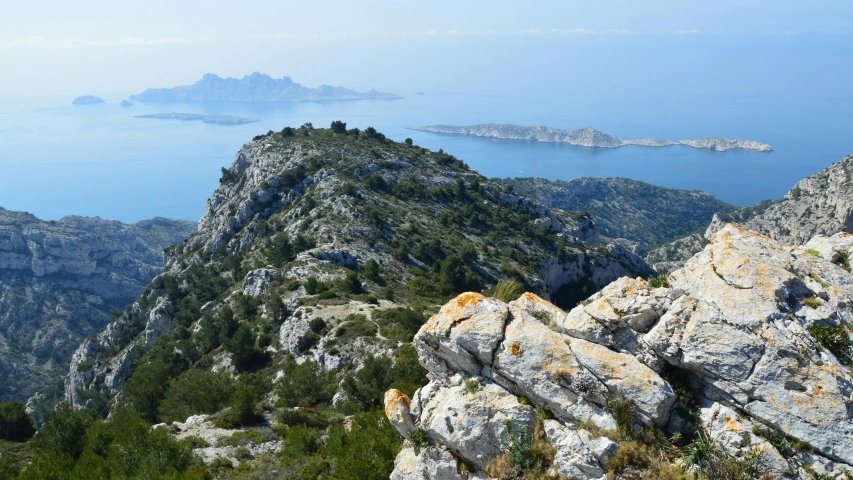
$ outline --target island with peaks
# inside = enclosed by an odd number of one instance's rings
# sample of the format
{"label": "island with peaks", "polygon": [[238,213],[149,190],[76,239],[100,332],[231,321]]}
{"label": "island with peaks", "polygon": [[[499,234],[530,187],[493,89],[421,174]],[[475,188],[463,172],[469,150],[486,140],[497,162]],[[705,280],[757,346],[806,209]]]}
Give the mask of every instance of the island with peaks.
{"label": "island with peaks", "polygon": [[768,152],[773,151],[770,145],[750,140],[709,137],[696,140],[685,140],[675,141],[663,139],[650,139],[622,140],[590,127],[566,130],[543,126],[522,126],[507,124],[488,123],[469,126],[437,125],[411,128],[415,130],[436,133],[469,135],[490,138],[533,141],[551,143],[565,143],[570,145],[597,148],[616,148],[628,145],[651,147],[662,147],[674,145],[683,145],[700,149],[708,149],[721,152],[735,149]]}
{"label": "island with peaks", "polygon": [[99,97],[90,95],[86,95],[75,98],[72,102],[73,105],[90,105],[104,103],[103,99]]}
{"label": "island with peaks", "polygon": [[292,102],[373,99],[400,99],[398,95],[370,90],[366,92],[358,92],[347,88],[322,85],[316,88],[305,87],[286,76],[278,79],[256,72],[239,79],[233,78],[223,78],[211,73],[205,74],[201,80],[191,85],[168,88],[150,88],[139,94],[130,96],[131,100],[143,102],[171,103],[178,102]]}
{"label": "island with peaks", "polygon": [[139,115],[135,115],[134,118],[165,119],[175,119],[185,121],[201,121],[208,124],[229,125],[239,125],[257,122],[260,119],[228,115],[211,115],[187,113],[181,113],[174,112],[170,113],[160,113]]}

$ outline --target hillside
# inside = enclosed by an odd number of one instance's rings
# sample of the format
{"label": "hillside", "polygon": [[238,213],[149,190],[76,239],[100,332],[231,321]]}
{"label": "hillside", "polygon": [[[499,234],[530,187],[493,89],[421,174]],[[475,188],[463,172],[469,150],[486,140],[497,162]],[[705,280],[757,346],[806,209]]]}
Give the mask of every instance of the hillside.
{"label": "hillside", "polygon": [[194,223],[157,218],[129,225],[97,218],[65,217],[58,221],[42,221],[27,213],[13,212],[0,208],[0,401],[25,400],[41,388],[56,384],[66,372],[71,354],[83,337],[99,331],[110,321],[110,311],[120,310],[139,295],[146,284],[164,268],[163,251],[166,246],[189,236],[195,229]]}
{"label": "hillside", "polygon": [[[332,129],[297,128],[259,136],[242,148],[209,200],[197,234],[167,250],[167,268],[105,330],[85,340],[73,355],[65,391],[67,402],[96,416],[127,411],[148,423],[179,421],[168,430],[178,439],[196,435],[206,440],[193,446],[212,470],[226,476],[225,462],[283,478],[302,478],[306,471],[319,471],[337,478],[384,478],[402,442],[386,421],[377,427],[383,393],[390,385],[411,393],[427,381],[410,344],[413,335],[437,306],[462,291],[473,290],[505,295],[529,289],[568,308],[619,276],[651,276],[649,266],[618,243],[608,243],[598,236],[590,216],[547,208],[476,173],[452,156],[389,140],[374,130],[347,130],[336,121]],[[319,456],[296,451],[283,458],[262,453],[287,450],[295,431],[314,442],[327,432],[369,443],[346,446],[327,439]],[[348,467],[347,448],[381,448],[383,454]],[[251,446],[231,435],[240,424],[253,425]],[[341,430],[345,414],[350,415],[351,430]]]}
{"label": "hillside", "polygon": [[223,78],[211,73],[205,74],[202,79],[192,85],[180,86],[172,88],[150,88],[139,94],[129,96],[131,100],[143,102],[169,103],[180,102],[291,102],[370,99],[391,99],[402,98],[396,95],[374,91],[358,92],[342,87],[323,85],[313,89],[294,82],[288,77],[276,79],[264,74],[256,72],[241,78]]}
{"label": "hillside", "polygon": [[498,181],[506,185],[512,185],[516,192],[530,197],[552,208],[588,212],[595,220],[601,234],[613,238],[623,238],[637,242],[645,249],[650,249],[705,229],[715,213],[725,213],[738,211],[742,208],[724,202],[704,192],[670,189],[624,178],[580,178],[567,181],[536,178],[506,178]]}

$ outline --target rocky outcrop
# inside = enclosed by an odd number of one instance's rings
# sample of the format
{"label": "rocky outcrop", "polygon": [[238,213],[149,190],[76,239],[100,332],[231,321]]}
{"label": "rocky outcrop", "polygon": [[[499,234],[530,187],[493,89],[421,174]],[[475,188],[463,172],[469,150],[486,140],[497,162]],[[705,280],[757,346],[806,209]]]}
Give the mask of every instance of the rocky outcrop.
{"label": "rocky outcrop", "polygon": [[[745,228],[759,232],[787,245],[800,245],[819,234],[830,236],[843,231],[853,231],[853,167],[853,154],[825,169],[798,182],[782,199],[775,202],[761,213],[742,223]],[[727,217],[721,216],[724,221]]]}
{"label": "rocky outcrop", "polygon": [[256,72],[240,79],[234,78],[223,78],[211,73],[205,74],[202,79],[191,85],[168,88],[150,88],[139,94],[130,96],[131,101],[167,103],[176,102],[260,102],[283,101],[293,102],[339,100],[374,99],[397,99],[401,96],[374,91],[358,92],[342,87],[334,87],[325,85],[312,89],[293,82],[288,76],[277,79]]}
{"label": "rocky outcrop", "polygon": [[683,145],[695,148],[723,151],[734,149],[751,150],[765,152],[773,151],[771,146],[754,141],[737,139],[731,140],[719,137],[709,137],[696,140],[687,140],[675,141],[660,139],[621,140],[602,132],[589,127],[568,130],[564,130],[543,126],[524,126],[489,123],[469,126],[439,125],[411,128],[415,130],[438,133],[471,135],[492,138],[535,141],[553,143],[564,143],[577,146],[600,148],[614,148],[630,145],[650,147],[664,147],[674,145]]}
{"label": "rocky outcrop", "polygon": [[42,221],[29,214],[0,209],[0,401],[16,399],[24,400],[39,388],[56,382],[65,371],[72,352],[84,336],[93,334],[109,322],[111,309],[122,309],[140,294],[147,283],[163,269],[163,248],[188,236],[195,230],[195,223],[157,218],[133,224],[82,217],[65,217],[58,221]]}
{"label": "rocky outcrop", "polygon": [[[608,438],[594,438],[584,427],[592,423],[605,432],[616,424],[607,399],[619,398],[632,404],[635,423],[687,435],[699,427],[734,457],[757,451],[770,473],[780,478],[811,478],[811,471],[834,479],[853,472],[853,414],[849,340],[830,344],[820,332],[839,327],[844,339],[853,313],[853,277],[839,264],[852,243],[847,235],[814,239],[810,249],[785,247],[769,238],[730,224],[715,234],[706,248],[669,276],[669,287],[650,288],[644,280],[621,278],[567,313],[530,293],[508,304],[473,293],[460,294],[424,325],[414,339],[422,365],[429,370],[430,384],[416,392],[410,403],[394,395],[386,396],[386,411],[405,436],[421,430],[431,442],[481,471],[503,451],[492,447],[501,438],[504,421],[529,428],[531,420],[522,405],[516,406],[512,399],[522,397],[554,418],[543,425],[549,442],[557,449],[554,466],[567,478],[600,479],[616,446]],[[395,479],[445,478],[431,474],[450,460],[439,452],[414,456],[406,449],[398,460]],[[686,394],[699,405],[698,425],[690,426],[678,412]],[[485,419],[474,409],[465,412],[452,406],[457,402],[484,403],[497,414]],[[806,447],[794,450],[773,440],[785,437]],[[466,439],[473,431],[483,439],[475,445]],[[676,396],[673,375],[685,392]]]}
{"label": "rocky outcrop", "polygon": [[[708,239],[728,223],[737,223],[745,228],[765,235],[785,245],[794,246],[803,244],[817,235],[831,236],[843,232],[853,231],[853,184],[850,179],[853,168],[853,156],[849,156],[823,170],[798,182],[781,200],[760,202],[754,206],[717,212],[705,229],[704,237]],[[646,259],[648,263],[657,265],[658,271],[668,271],[680,266],[704,246],[704,240],[694,235],[662,246],[650,252]]]}

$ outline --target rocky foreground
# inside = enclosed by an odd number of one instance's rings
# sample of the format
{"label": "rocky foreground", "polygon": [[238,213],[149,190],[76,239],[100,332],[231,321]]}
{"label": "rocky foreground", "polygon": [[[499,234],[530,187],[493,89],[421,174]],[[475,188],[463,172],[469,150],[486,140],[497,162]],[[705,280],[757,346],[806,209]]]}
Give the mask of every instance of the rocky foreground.
{"label": "rocky foreground", "polygon": [[[655,475],[624,466],[623,458],[638,449],[640,432],[659,432],[678,444],[697,437],[686,449],[703,455],[661,457],[706,478],[844,478],[853,473],[853,387],[849,327],[853,312],[853,276],[841,265],[849,253],[853,235],[814,238],[809,248],[787,248],[772,240],[729,223],[712,237],[708,246],[669,276],[668,286],[653,288],[643,279],[620,278],[567,313],[529,292],[510,304],[468,292],[449,302],[421,328],[413,341],[431,382],[409,398],[393,389],[385,395],[386,415],[408,440],[396,461],[392,479],[444,479],[501,477],[519,466],[515,458],[526,458],[516,447],[526,432],[537,432],[550,446],[551,473],[570,479],[629,478],[656,478],[669,467],[658,465]],[[724,467],[757,470],[756,477],[716,477]]]}
{"label": "rocky foreground", "polygon": [[675,141],[663,139],[650,139],[622,140],[590,127],[566,130],[543,126],[520,126],[516,125],[487,123],[469,126],[437,125],[411,128],[415,130],[437,133],[459,134],[501,139],[524,140],[552,143],[564,143],[577,146],[596,148],[615,148],[630,145],[649,147],[663,147],[675,145],[683,145],[699,149],[708,149],[720,152],[735,149],[767,152],[772,151],[772,146],[755,141],[739,139],[728,139],[720,137],[708,137],[695,140],[685,140]]}

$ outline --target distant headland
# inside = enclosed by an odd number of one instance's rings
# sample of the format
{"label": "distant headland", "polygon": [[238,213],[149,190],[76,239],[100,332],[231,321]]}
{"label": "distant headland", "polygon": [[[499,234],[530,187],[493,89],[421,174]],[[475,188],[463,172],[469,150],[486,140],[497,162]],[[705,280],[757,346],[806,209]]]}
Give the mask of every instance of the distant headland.
{"label": "distant headland", "polygon": [[191,85],[168,88],[150,88],[139,94],[130,96],[131,101],[169,103],[177,102],[297,102],[372,99],[397,99],[402,97],[392,94],[375,91],[359,92],[346,88],[323,85],[312,89],[294,82],[288,77],[275,79],[267,75],[255,72],[240,79],[232,78],[223,78],[211,73],[205,74],[201,80]]}
{"label": "distant headland", "polygon": [[160,113],[139,115],[135,115],[134,118],[165,119],[176,119],[184,121],[201,121],[208,124],[229,125],[240,125],[250,123],[258,122],[260,119],[226,115],[212,115],[185,113],[179,113],[173,112],[171,113]]}
{"label": "distant headland", "polygon": [[596,148],[616,148],[628,145],[652,147],[663,147],[673,145],[683,145],[700,149],[708,149],[721,152],[735,149],[768,152],[772,151],[772,146],[749,140],[736,139],[732,140],[720,137],[709,137],[696,140],[684,140],[676,141],[661,139],[650,139],[622,140],[589,127],[568,130],[564,130],[543,126],[521,126],[506,124],[488,123],[470,126],[461,126],[439,125],[410,128],[414,130],[438,133],[468,135],[492,138],[518,140],[530,140],[539,142],[558,143],[565,143],[571,145]]}
{"label": "distant headland", "polygon": [[73,105],[90,105],[104,103],[103,99],[99,97],[90,95],[86,95],[75,98],[72,102]]}

